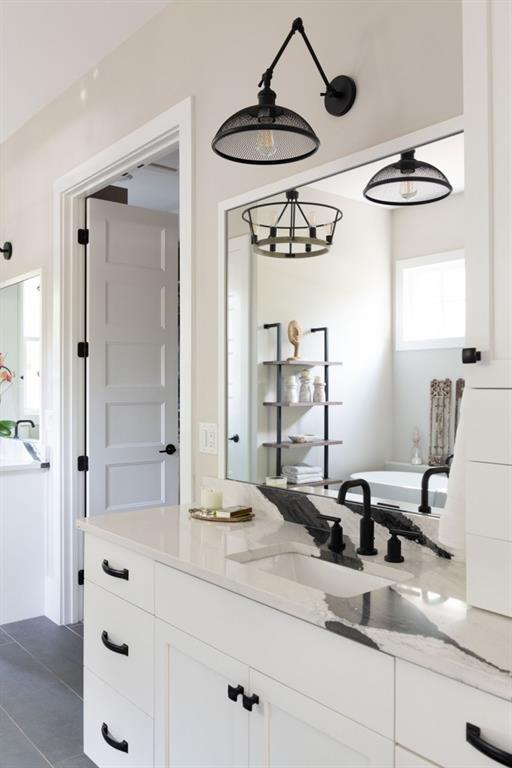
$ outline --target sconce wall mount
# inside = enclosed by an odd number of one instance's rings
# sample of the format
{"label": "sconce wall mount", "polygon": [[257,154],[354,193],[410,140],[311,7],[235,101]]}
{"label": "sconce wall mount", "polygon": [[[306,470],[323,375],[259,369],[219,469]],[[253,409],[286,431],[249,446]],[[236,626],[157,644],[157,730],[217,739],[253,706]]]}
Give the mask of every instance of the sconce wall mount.
{"label": "sconce wall mount", "polygon": [[0,252],[4,254],[3,255],[5,260],[9,260],[12,258],[13,248],[12,243],[8,241],[5,241],[3,246],[0,250]]}

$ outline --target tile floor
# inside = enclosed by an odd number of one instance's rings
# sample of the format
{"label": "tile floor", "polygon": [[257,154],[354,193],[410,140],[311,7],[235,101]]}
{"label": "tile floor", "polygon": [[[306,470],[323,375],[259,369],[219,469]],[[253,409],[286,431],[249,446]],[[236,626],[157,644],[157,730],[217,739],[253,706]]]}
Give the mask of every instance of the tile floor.
{"label": "tile floor", "polygon": [[83,625],[58,626],[45,617],[32,619],[0,626],[0,768],[95,768],[94,764],[82,753],[82,677]]}

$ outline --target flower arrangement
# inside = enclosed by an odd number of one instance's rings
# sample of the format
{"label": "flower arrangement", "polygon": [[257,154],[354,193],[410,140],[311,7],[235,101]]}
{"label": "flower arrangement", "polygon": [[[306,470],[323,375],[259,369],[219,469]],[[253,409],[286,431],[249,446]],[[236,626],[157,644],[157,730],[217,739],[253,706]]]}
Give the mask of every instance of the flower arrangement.
{"label": "flower arrangement", "polygon": [[[14,372],[5,364],[6,355],[0,352],[0,402],[1,400],[2,392],[5,392],[12,383],[15,376]],[[0,437],[10,437],[14,426],[14,422],[9,420],[0,420]]]}

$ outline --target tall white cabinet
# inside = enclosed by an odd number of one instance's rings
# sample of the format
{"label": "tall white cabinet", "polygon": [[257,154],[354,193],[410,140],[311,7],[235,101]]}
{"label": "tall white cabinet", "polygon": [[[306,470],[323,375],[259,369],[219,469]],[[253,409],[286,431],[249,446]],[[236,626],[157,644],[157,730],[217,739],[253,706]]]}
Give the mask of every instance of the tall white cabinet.
{"label": "tall white cabinet", "polygon": [[463,0],[464,37],[464,99],[466,166],[465,195],[466,210],[467,320],[466,344],[480,351],[481,360],[467,367],[467,400],[464,408],[467,421],[466,467],[467,599],[471,605],[512,616],[512,251],[512,21],[512,4],[506,0]]}

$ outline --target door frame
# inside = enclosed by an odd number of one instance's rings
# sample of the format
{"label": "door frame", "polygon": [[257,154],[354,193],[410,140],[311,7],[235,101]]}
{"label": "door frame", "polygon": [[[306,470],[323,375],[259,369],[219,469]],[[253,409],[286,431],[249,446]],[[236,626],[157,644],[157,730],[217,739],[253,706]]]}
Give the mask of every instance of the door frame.
{"label": "door frame", "polygon": [[179,188],[180,200],[179,224],[180,254],[180,503],[190,502],[192,491],[192,300],[193,214],[193,100],[188,97],[109,146],[55,181],[53,189],[53,283],[51,384],[53,409],[46,420],[47,432],[52,449],[47,526],[45,596],[45,614],[58,624],[75,622],[79,618],[81,601],[77,577],[82,555],[82,538],[76,527],[76,521],[83,516],[83,473],[78,473],[76,463],[84,439],[82,411],[85,396],[83,370],[76,352],[77,344],[84,336],[83,263],[76,233],[85,220],[85,199],[137,164],[147,162],[157,154],[179,146],[180,158]]}
{"label": "door frame", "polygon": [[362,150],[256,188],[220,202],[218,206],[218,379],[218,452],[217,477],[223,479],[227,478],[227,452],[226,448],[227,420],[226,388],[227,370],[226,336],[227,254],[228,212],[232,209],[251,204],[255,201],[281,193],[285,189],[302,186],[312,182],[380,160],[384,161],[388,157],[399,153],[405,147],[418,147],[464,131],[464,116],[460,115]]}

